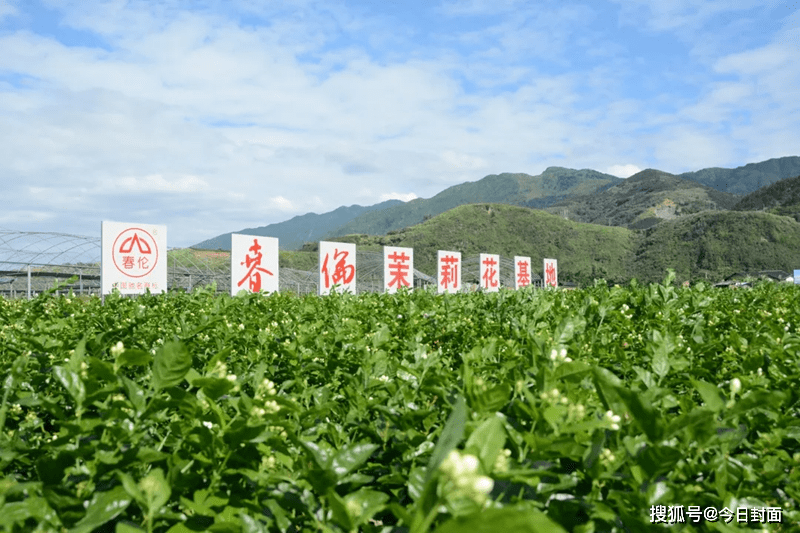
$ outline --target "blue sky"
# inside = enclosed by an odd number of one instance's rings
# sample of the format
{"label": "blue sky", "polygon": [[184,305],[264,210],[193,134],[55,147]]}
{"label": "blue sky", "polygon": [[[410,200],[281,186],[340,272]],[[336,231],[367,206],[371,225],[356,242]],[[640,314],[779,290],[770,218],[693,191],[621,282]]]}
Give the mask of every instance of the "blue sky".
{"label": "blue sky", "polygon": [[391,198],[430,197],[452,185],[503,172],[541,173],[546,167],[590,168],[626,178],[645,167],[677,173],[711,167],[731,168],[776,157],[800,154],[800,1],[728,0],[594,0],[590,2],[490,0],[397,1],[105,0],[0,0],[0,163],[4,201],[0,228],[98,235],[101,219],[168,225],[169,246],[184,247],[225,232],[279,222],[307,212],[325,213],[342,205],[369,205]]}

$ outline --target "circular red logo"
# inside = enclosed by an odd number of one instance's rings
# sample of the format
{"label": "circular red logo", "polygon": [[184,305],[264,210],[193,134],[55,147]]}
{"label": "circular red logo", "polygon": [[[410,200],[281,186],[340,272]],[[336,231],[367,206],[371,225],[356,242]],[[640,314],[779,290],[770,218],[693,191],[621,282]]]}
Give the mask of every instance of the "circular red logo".
{"label": "circular red logo", "polygon": [[129,277],[140,278],[150,274],[154,269],[158,260],[158,248],[154,237],[146,231],[140,228],[128,228],[119,234],[114,242],[112,250],[112,256],[115,267],[123,274]]}

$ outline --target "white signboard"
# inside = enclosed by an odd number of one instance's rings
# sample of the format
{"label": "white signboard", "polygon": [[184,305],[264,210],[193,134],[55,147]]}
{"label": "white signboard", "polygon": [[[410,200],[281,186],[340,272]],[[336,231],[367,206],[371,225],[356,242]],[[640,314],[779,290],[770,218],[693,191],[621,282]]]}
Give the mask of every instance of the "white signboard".
{"label": "white signboard", "polygon": [[242,290],[249,292],[265,292],[270,293],[279,291],[278,265],[279,261],[279,239],[270,237],[231,234],[231,294],[235,295]]}
{"label": "white signboard", "polygon": [[497,292],[499,289],[499,255],[491,254],[480,254],[479,258],[480,264],[480,285],[482,289],[487,292]]}
{"label": "white signboard", "polygon": [[383,250],[384,260],[384,291],[387,293],[395,293],[401,287],[406,287],[413,290],[413,248],[392,247],[384,246]]}
{"label": "white signboard", "polygon": [[328,295],[334,286],[338,286],[336,291],[356,294],[356,245],[352,243],[341,243],[321,241],[319,245],[319,270],[320,274],[319,295]]}
{"label": "white signboard", "polygon": [[552,287],[556,288],[558,286],[557,279],[557,259],[549,259],[545,258],[544,261],[544,287]]}
{"label": "white signboard", "polygon": [[437,279],[438,293],[457,293],[461,288],[461,277],[460,273],[461,267],[461,252],[440,251],[440,249],[437,253]]}
{"label": "white signboard", "polygon": [[515,289],[519,289],[527,286],[531,284],[531,257],[515,256],[514,259],[514,269]]}
{"label": "white signboard", "polygon": [[166,226],[161,225],[139,224],[101,221],[101,286],[102,294],[110,294],[115,288],[122,294],[142,294],[147,292],[156,293],[167,292],[167,245]]}
{"label": "white signboard", "polygon": [[800,270],[794,270],[793,273],[793,278],[794,284],[800,284]]}

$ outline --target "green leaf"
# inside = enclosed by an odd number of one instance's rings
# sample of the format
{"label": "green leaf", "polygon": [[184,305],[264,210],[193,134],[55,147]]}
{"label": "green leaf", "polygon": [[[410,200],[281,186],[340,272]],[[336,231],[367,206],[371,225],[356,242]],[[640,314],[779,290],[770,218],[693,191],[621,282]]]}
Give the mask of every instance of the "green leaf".
{"label": "green leaf", "polygon": [[235,387],[235,384],[227,379],[219,378],[199,378],[192,381],[193,386],[201,388],[206,396],[215,401]]}
{"label": "green leaf", "polygon": [[346,531],[352,531],[355,526],[350,515],[347,510],[346,504],[338,494],[331,487],[326,494],[329,506],[331,510],[334,521]]}
{"label": "green leaf", "polygon": [[330,462],[331,455],[329,451],[310,441],[300,441],[300,443],[310,454],[318,469],[323,470],[329,470]]}
{"label": "green leaf", "polygon": [[171,457],[171,455],[163,452],[158,451],[152,448],[144,446],[138,449],[136,454],[136,458],[144,463],[151,464]]}
{"label": "green leaf", "polygon": [[165,505],[171,496],[171,488],[166,480],[162,469],[156,468],[150,472],[147,476],[140,480],[138,486],[144,496],[148,510],[151,515],[155,513]]}
{"label": "green leaf", "polygon": [[621,412],[623,403],[617,392],[624,384],[617,376],[610,371],[599,366],[593,367],[593,379],[597,393],[606,410],[612,410],[615,412]]}
{"label": "green leaf", "polygon": [[677,462],[684,458],[684,453],[673,447],[658,445],[646,446],[644,450],[638,454],[636,461],[644,470],[649,476],[654,477],[668,472],[673,469]]}
{"label": "green leaf", "polygon": [[661,419],[658,413],[649,402],[643,401],[640,394],[632,390],[622,387],[617,387],[616,391],[629,411],[635,421],[645,433],[651,442],[658,441],[662,433],[663,429],[661,423]]}
{"label": "green leaf", "polygon": [[346,508],[351,516],[353,522],[357,525],[363,524],[367,522],[378,512],[384,509],[389,498],[389,495],[378,491],[362,488],[355,492],[347,495],[344,499]]}
{"label": "green leaf", "polygon": [[132,477],[127,473],[117,471],[117,475],[121,482],[123,487],[128,495],[135,499],[139,504],[143,505],[147,504],[144,495]]}
{"label": "green leaf", "polygon": [[373,346],[376,350],[380,348],[390,341],[391,337],[391,334],[388,326],[384,324],[384,325],[373,334],[372,341]]}
{"label": "green leaf", "polygon": [[783,408],[782,406],[786,399],[787,394],[780,391],[773,391],[755,390],[744,394],[728,412],[734,415],[740,414],[754,408],[768,409],[771,408],[780,412]]}
{"label": "green leaf", "polygon": [[178,341],[171,341],[166,343],[156,352],[152,373],[152,382],[155,389],[160,390],[164,388],[174,386],[180,383],[192,365],[192,357],[182,342]]}
{"label": "green leaf", "polygon": [[458,444],[462,439],[464,434],[467,417],[467,408],[466,403],[463,397],[459,395],[452,411],[444,427],[430,458],[427,468],[426,483],[434,474],[442,462],[447,456]]}
{"label": "green leaf", "polygon": [[465,445],[465,450],[474,454],[478,457],[482,464],[485,472],[492,472],[495,463],[498,456],[502,451],[506,441],[506,433],[502,422],[499,417],[493,416],[482,423],[469,437]]}
{"label": "green leaf", "polygon": [[420,467],[413,467],[408,475],[408,480],[407,480],[409,496],[416,502],[422,495],[425,487],[426,475],[426,470]]}
{"label": "green leaf", "polygon": [[554,370],[553,375],[554,379],[566,381],[577,381],[579,382],[591,372],[592,368],[584,363],[579,361],[571,361],[573,362],[562,363]]}
{"label": "green leaf", "polygon": [[452,519],[436,529],[434,533],[494,533],[503,532],[526,533],[568,533],[565,529],[553,521],[540,511],[532,509],[520,509],[512,507],[485,510],[466,517]]}
{"label": "green leaf", "polygon": [[706,406],[714,412],[718,412],[722,410],[725,404],[725,402],[718,387],[703,380],[699,379],[690,379],[693,385],[700,395]]}
{"label": "green leaf", "polygon": [[267,527],[257,520],[249,515],[244,513],[240,514],[241,526],[241,533],[268,533]]}
{"label": "green leaf", "polygon": [[[143,533],[145,530],[125,522],[120,522],[116,524],[115,533]],[[169,532],[173,532],[173,528],[170,528]]]}
{"label": "green leaf", "polygon": [[557,345],[566,345],[577,335],[583,332],[586,326],[586,319],[579,315],[569,315],[562,320],[553,336]]}
{"label": "green leaf", "polygon": [[652,366],[653,372],[661,378],[665,377],[669,373],[670,367],[670,363],[668,355],[662,351],[658,350],[654,354],[652,360]]}
{"label": "green leaf", "polygon": [[117,367],[130,366],[144,366],[150,364],[153,358],[150,352],[139,349],[125,349],[116,359],[115,364]]}
{"label": "green leaf", "polygon": [[265,502],[266,507],[272,512],[278,527],[282,533],[287,532],[291,526],[291,522],[285,511],[276,500],[270,499]]}
{"label": "green leaf", "polygon": [[146,406],[146,398],[143,390],[132,380],[124,376],[118,376],[127,393],[128,398],[135,408],[138,414],[141,414],[144,410]]}
{"label": "green leaf", "polygon": [[85,386],[78,373],[72,371],[60,366],[53,367],[53,372],[57,378],[80,407],[86,399],[86,391]]}
{"label": "green leaf", "polygon": [[70,530],[70,533],[90,533],[99,527],[118,516],[126,509],[131,502],[131,498],[122,486],[118,486],[108,491],[96,493],[90,503],[83,518]]}
{"label": "green leaf", "polygon": [[331,466],[335,474],[340,478],[351,472],[365,462],[379,447],[378,444],[364,443],[349,446],[337,452],[333,459]]}
{"label": "green leaf", "polygon": [[669,373],[671,364],[670,361],[670,356],[674,350],[675,346],[674,340],[669,333],[665,335],[658,331],[652,331],[650,349],[652,352],[652,369],[661,379]]}

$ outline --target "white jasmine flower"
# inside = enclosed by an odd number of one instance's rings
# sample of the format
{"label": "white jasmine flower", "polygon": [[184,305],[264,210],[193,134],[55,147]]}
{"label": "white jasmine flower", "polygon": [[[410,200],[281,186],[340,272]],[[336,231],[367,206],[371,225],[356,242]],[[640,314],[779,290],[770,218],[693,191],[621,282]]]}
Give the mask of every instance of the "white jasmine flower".
{"label": "white jasmine flower", "polygon": [[477,493],[484,495],[488,495],[492,491],[493,487],[493,480],[486,476],[478,476],[473,479],[472,489]]}
{"label": "white jasmine flower", "polygon": [[615,431],[620,429],[621,416],[614,414],[612,410],[608,410],[605,414],[605,421],[609,424],[609,428]]}

